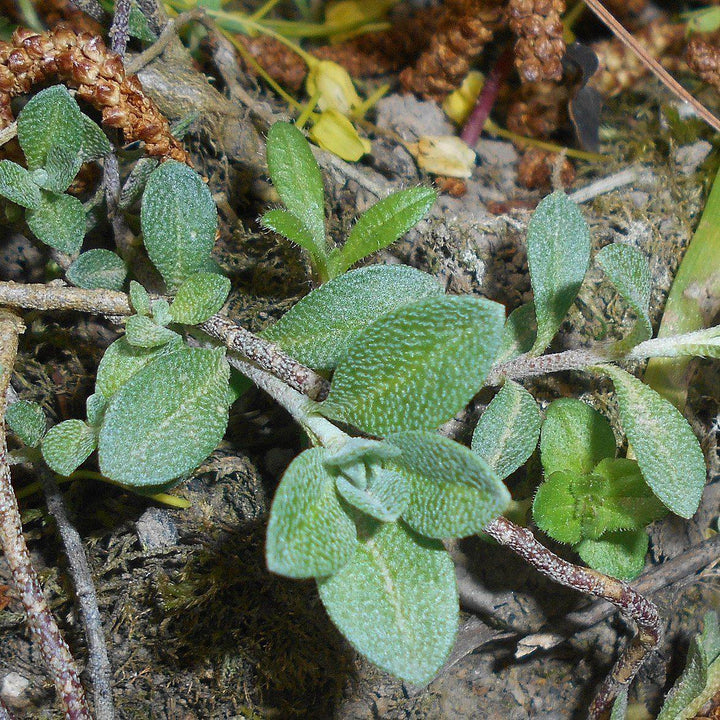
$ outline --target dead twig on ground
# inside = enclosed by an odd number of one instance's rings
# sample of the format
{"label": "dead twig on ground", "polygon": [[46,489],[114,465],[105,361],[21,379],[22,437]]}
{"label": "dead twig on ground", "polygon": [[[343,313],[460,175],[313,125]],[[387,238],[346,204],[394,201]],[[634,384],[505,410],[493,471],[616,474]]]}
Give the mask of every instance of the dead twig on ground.
{"label": "dead twig on ground", "polygon": [[56,690],[68,720],[92,720],[75,662],[49,608],[36,573],[32,565],[29,552],[23,536],[19,510],[11,482],[4,425],[4,416],[6,404],[6,393],[17,351],[18,335],[24,328],[19,318],[8,312],[1,312],[0,320],[0,541],[11,572],[16,591],[27,615],[28,626],[54,681]]}

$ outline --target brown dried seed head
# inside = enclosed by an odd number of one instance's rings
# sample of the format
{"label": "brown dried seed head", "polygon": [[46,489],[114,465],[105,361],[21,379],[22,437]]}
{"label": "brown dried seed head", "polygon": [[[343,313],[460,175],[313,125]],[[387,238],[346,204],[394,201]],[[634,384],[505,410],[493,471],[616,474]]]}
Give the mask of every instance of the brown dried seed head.
{"label": "brown dried seed head", "polygon": [[702,80],[712,85],[717,89],[720,88],[720,48],[719,48],[697,37],[693,37],[689,43],[686,52],[686,58],[688,65],[692,71],[702,78]]}
{"label": "brown dried seed head", "polygon": [[[558,153],[548,151],[537,148],[530,148],[521,156],[518,168],[518,180],[520,184],[529,189],[542,189],[550,186],[555,166],[558,161]],[[575,170],[570,160],[564,156],[560,170],[560,182],[565,187],[571,184],[575,178]]]}

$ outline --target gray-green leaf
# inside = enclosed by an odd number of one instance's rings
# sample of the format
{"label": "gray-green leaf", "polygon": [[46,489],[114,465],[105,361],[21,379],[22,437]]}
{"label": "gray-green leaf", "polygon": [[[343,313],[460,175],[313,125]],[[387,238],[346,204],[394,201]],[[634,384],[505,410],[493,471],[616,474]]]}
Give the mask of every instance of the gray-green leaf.
{"label": "gray-green leaf", "polygon": [[380,521],[389,522],[396,520],[406,508],[410,499],[410,487],[408,479],[404,473],[386,469],[376,469],[370,482],[365,489],[359,487],[341,475],[337,479],[337,490],[347,502],[362,512]]}
{"label": "gray-green leaf", "polygon": [[589,474],[602,459],[615,456],[616,452],[615,438],[609,423],[600,413],[581,401],[570,398],[564,398],[552,402],[546,411],[546,416],[542,428],[540,445],[542,465],[547,476],[559,471],[568,471],[578,474]]}
{"label": "gray-green leaf", "polygon": [[504,327],[500,347],[496,361],[497,364],[507,362],[522,354],[529,353],[536,339],[537,327],[534,302],[529,302],[518,307],[509,314]]}
{"label": "gray-green leaf", "polygon": [[141,212],[141,223],[145,246],[152,262],[162,275],[169,290],[174,291],[191,275],[204,269],[214,245],[217,225],[217,211],[210,191],[199,175],[185,164],[170,160],[159,166],[149,177],[143,196]]}
{"label": "gray-green leaf", "polygon": [[58,194],[42,191],[42,197],[41,204],[35,209],[29,209],[26,213],[26,221],[29,227],[36,237],[44,243],[60,251],[71,255],[77,253],[82,245],[86,229],[86,216],[82,204],[77,198],[64,194]]}
{"label": "gray-green leaf", "polygon": [[176,351],[160,355],[132,376],[114,395],[108,407],[99,437],[99,458],[101,471],[113,480],[132,486],[152,485],[176,478],[194,469],[217,447],[225,431],[228,417],[227,395],[229,368],[222,351],[183,347]]}
{"label": "gray-green leaf", "polygon": [[81,148],[83,128],[82,114],[77,103],[64,86],[56,85],[40,92],[31,99],[19,114],[17,123],[18,129],[18,139],[27,161],[28,169],[32,171],[46,165],[48,153],[53,146],[62,147],[77,154]]}
{"label": "gray-green leaf", "polygon": [[387,441],[401,450],[401,455],[388,461],[388,466],[396,469],[410,478],[411,488],[410,502],[401,516],[411,527],[425,536],[441,539],[465,537],[479,532],[505,510],[510,500],[508,491],[485,461],[466,447],[436,433],[422,432],[407,432],[389,436]]}
{"label": "gray-green leaf", "polygon": [[577,206],[562,192],[558,191],[544,198],[538,206],[529,223],[527,237],[527,255],[538,325],[537,337],[531,351],[535,355],[540,354],[547,347],[560,326],[575,298],[587,271],[590,255],[590,237],[588,227]]}
{"label": "gray-green leaf", "polygon": [[45,189],[59,193],[65,192],[77,174],[82,164],[82,157],[76,149],[63,146],[53,145],[48,151],[44,168],[41,172],[45,172],[47,177],[44,183],[38,183]]}
{"label": "gray-green leaf", "polygon": [[267,158],[270,175],[277,192],[288,210],[306,226],[320,254],[324,257],[326,250],[324,216],[324,192],[321,172],[308,143],[301,131],[293,125],[285,122],[277,122],[269,129],[267,145]]}
{"label": "gray-green leaf", "polygon": [[80,255],[69,267],[66,274],[67,279],[76,286],[87,289],[103,288],[117,291],[122,290],[127,273],[127,268],[124,261],[115,253],[105,249],[92,249]]}
{"label": "gray-green leaf", "polygon": [[125,328],[127,341],[134,347],[148,348],[152,348],[164,345],[181,337],[173,331],[158,324],[146,316],[142,315],[133,315],[127,318]]}
{"label": "gray-green leaf", "polygon": [[353,521],[340,504],[335,487],[336,477],[330,474],[323,461],[327,451],[322,448],[314,448],[304,452],[293,461],[284,474],[273,501],[267,533],[266,552],[268,567],[271,571],[290,577],[298,578],[319,577],[329,575],[335,572],[352,558],[357,542],[357,533]]}
{"label": "gray-green leaf", "polygon": [[368,255],[389,246],[420,221],[427,213],[437,197],[437,192],[433,188],[416,187],[398,191],[379,201],[362,214],[351,230],[343,247],[331,254],[329,264],[330,276],[335,277],[342,274],[354,264]]}
{"label": "gray-green leaf", "polygon": [[76,419],[71,419],[60,423],[50,428],[43,438],[41,446],[44,459],[50,468],[62,476],[69,476],[83,463],[96,447],[97,438],[94,430],[85,423]]}
{"label": "gray-green leaf", "polygon": [[336,369],[328,399],[320,406],[323,414],[349,423],[370,434],[381,435],[405,430],[434,429],[460,411],[480,389],[496,355],[504,318],[504,307],[491,301],[472,297],[440,296],[426,298],[393,310],[376,320],[354,339]]}
{"label": "gray-green leaf", "polygon": [[0,195],[25,208],[30,209],[39,207],[42,202],[41,191],[37,184],[33,181],[30,173],[23,167],[9,160],[1,160],[0,165]]}
{"label": "gray-green leaf", "polygon": [[434,277],[404,265],[373,265],[348,272],[314,290],[294,306],[274,324],[261,333],[264,337],[277,343],[285,351],[300,362],[316,369],[333,369],[344,355],[350,342],[372,322],[396,308],[429,296],[443,295],[443,291]]}
{"label": "gray-green leaf", "polygon": [[508,380],[488,406],[480,418],[472,437],[471,448],[486,461],[500,479],[504,479],[525,463],[537,446],[542,420],[541,412],[532,395],[519,384]]}
{"label": "gray-green leaf", "polygon": [[332,576],[318,582],[320,596],[332,620],[357,650],[381,668],[409,682],[420,685],[429,682],[444,662],[454,642],[458,620],[458,602],[452,561],[440,543],[417,535],[400,523],[383,524],[364,542],[359,544],[353,558]]}
{"label": "gray-green leaf", "polygon": [[108,154],[112,151],[112,147],[107,137],[100,127],[86,115],[82,114],[82,136],[81,153],[82,161],[85,162],[101,158]]}
{"label": "gray-green leaf", "polygon": [[621,348],[627,349],[651,337],[652,331],[649,315],[649,307],[652,279],[647,259],[639,250],[626,244],[617,243],[606,246],[597,253],[596,260],[614,287],[636,315],[636,325],[630,335],[621,341]]}
{"label": "gray-green leaf", "polygon": [[231,285],[230,280],[226,277],[215,273],[201,272],[189,277],[180,287],[170,307],[170,314],[173,322],[192,325],[202,323],[221,309],[227,298]]}
{"label": "gray-green leaf", "polygon": [[646,481],[658,498],[673,512],[688,519],[697,511],[706,480],[706,470],[704,457],[698,441],[686,420],[674,406],[649,387],[628,373],[614,366],[605,365],[595,368],[598,372],[608,375],[613,381],[617,396],[621,423],[629,441],[632,445],[640,468]]}
{"label": "gray-green leaf", "polygon": [[5,418],[7,425],[27,447],[38,447],[46,429],[46,417],[40,405],[30,401],[20,400],[9,405],[6,411]]}
{"label": "gray-green leaf", "polygon": [[129,294],[130,304],[137,314],[142,315],[149,316],[151,312],[151,302],[150,297],[146,289],[139,283],[131,279],[129,286]]}

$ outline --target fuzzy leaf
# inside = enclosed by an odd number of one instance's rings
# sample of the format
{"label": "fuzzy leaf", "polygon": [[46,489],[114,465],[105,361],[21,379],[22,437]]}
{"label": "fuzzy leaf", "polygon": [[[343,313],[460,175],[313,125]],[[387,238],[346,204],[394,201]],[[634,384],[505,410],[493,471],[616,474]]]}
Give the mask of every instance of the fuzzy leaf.
{"label": "fuzzy leaf", "polygon": [[40,405],[34,402],[19,400],[8,406],[5,415],[5,419],[8,426],[27,447],[37,447],[42,439],[46,429],[46,417]]}
{"label": "fuzzy leaf", "polygon": [[669,358],[674,357],[693,357],[720,358],[720,325],[683,334],[664,337],[658,337],[641,343],[633,347],[629,357],[640,359],[659,357]]}
{"label": "fuzzy leaf", "polygon": [[567,471],[578,474],[588,474],[604,458],[616,456],[615,438],[609,423],[600,413],[581,401],[569,398],[564,398],[552,402],[546,411],[546,416],[542,428],[540,445],[542,465],[547,476],[559,471]]}
{"label": "fuzzy leaf", "polygon": [[92,393],[86,400],[86,412],[88,425],[96,429],[101,425],[108,402],[107,398],[100,393]]}
{"label": "fuzzy leaf", "polygon": [[129,286],[129,295],[130,303],[135,312],[140,315],[149,316],[151,312],[151,302],[150,297],[146,289],[139,283],[131,279]]}
{"label": "fuzzy leaf", "polygon": [[655,494],[671,511],[685,518],[689,518],[697,511],[706,480],[706,470],[704,457],[698,441],[686,420],[674,406],[649,387],[633,376],[617,367],[608,365],[595,368],[598,372],[608,375],[614,383],[622,426],[633,448],[644,478]]}
{"label": "fuzzy leaf", "polygon": [[581,521],[576,511],[576,500],[572,490],[578,476],[570,471],[557,471],[546,477],[545,481],[539,486],[533,502],[533,518],[540,529],[557,541],[572,544],[579,542],[582,538],[582,526]]}
{"label": "fuzzy leaf", "polygon": [[370,434],[379,435],[405,430],[434,429],[460,411],[480,389],[496,354],[502,328],[504,313],[502,305],[483,299],[455,296],[427,297],[391,311],[370,325],[352,341],[334,374],[329,397],[320,407],[324,415],[350,423]]}
{"label": "fuzzy leaf", "polygon": [[32,179],[31,174],[23,167],[9,160],[1,160],[0,165],[0,195],[21,206],[28,209],[38,208],[42,202],[40,188]]}
{"label": "fuzzy leaf", "polygon": [[112,151],[112,147],[107,137],[100,127],[86,115],[82,114],[82,127],[81,154],[82,162],[86,162],[104,157]]}
{"label": "fuzzy leaf", "polygon": [[141,223],[145,246],[152,262],[160,272],[169,290],[174,291],[192,274],[204,270],[214,245],[217,225],[217,211],[210,191],[198,174],[183,163],[171,160],[159,166],[149,177],[143,196],[141,212]]}
{"label": "fuzzy leaf", "polygon": [[95,449],[97,440],[95,431],[82,421],[72,418],[50,428],[43,438],[41,445],[43,457],[50,468],[60,475],[69,476],[80,466]]}
{"label": "fuzzy leaf", "polygon": [[59,193],[65,192],[77,174],[82,164],[82,158],[80,152],[76,149],[62,146],[52,145],[48,151],[45,165],[43,171],[47,177],[43,183],[39,183],[44,189]]}
{"label": "fuzzy leaf", "polygon": [[262,216],[261,223],[264,227],[280,234],[309,252],[314,263],[324,265],[325,261],[325,246],[319,246],[310,231],[302,221],[289,211],[277,208],[269,211]]}
{"label": "fuzzy leaf", "polygon": [[542,423],[542,415],[532,395],[519,384],[508,380],[482,414],[473,434],[471,445],[472,450],[484,459],[500,479],[504,479],[524,464],[536,448]]}
{"label": "fuzzy leaf", "polygon": [[267,145],[267,161],[272,182],[288,211],[302,222],[313,240],[317,257],[324,257],[326,252],[324,213],[324,190],[320,169],[313,155],[309,144],[300,130],[293,125],[285,122],[277,122],[269,129]]}
{"label": "fuzzy leaf", "polygon": [[530,351],[536,339],[537,325],[535,314],[535,307],[533,302],[529,302],[518,307],[510,313],[506,321],[496,362],[498,364],[506,362]]}
{"label": "fuzzy leaf", "polygon": [[644,529],[633,531],[607,533],[597,540],[587,539],[580,542],[575,549],[585,563],[594,569],[622,580],[630,581],[637,577],[644,568],[649,540],[647,533]]}
{"label": "fuzzy leaf", "polygon": [[142,315],[133,315],[127,318],[125,328],[127,341],[134,347],[148,348],[152,348],[164,345],[173,340],[181,338],[178,334],[173,331],[166,328],[147,317]]}
{"label": "fuzzy leaf", "polygon": [[319,577],[329,575],[337,571],[351,559],[357,544],[357,534],[353,520],[344,510],[336,493],[336,476],[330,473],[323,463],[326,453],[324,448],[313,448],[304,452],[293,461],[284,474],[273,501],[267,533],[266,552],[268,567],[271,571],[290,577],[298,578]]}
{"label": "fuzzy leaf", "polygon": [[179,477],[195,468],[216,448],[224,433],[228,417],[227,395],[229,368],[222,351],[183,347],[177,351],[162,354],[133,375],[115,394],[109,404],[99,438],[99,458],[101,471],[111,479],[132,486],[156,484]]}
{"label": "fuzzy leaf", "polygon": [[720,630],[717,613],[707,613],[704,618],[704,630],[691,641],[687,663],[683,673],[669,693],[656,720],[688,720],[695,717],[716,692],[720,686]]}
{"label": "fuzzy leaf", "polygon": [[590,255],[590,237],[588,227],[577,206],[563,192],[555,192],[542,200],[533,214],[529,224],[527,236],[527,255],[538,325],[537,337],[531,351],[535,355],[541,354],[555,335],[574,300],[587,271]]}
{"label": "fuzzy leaf", "polygon": [[417,535],[399,522],[380,525],[366,540],[358,545],[354,557],[331,577],[318,581],[320,597],[333,622],[357,650],[381,668],[409,682],[420,685],[429,682],[442,665],[453,645],[458,623],[458,603],[453,563],[441,543]]}
{"label": "fuzzy leaf", "polygon": [[597,253],[596,260],[620,295],[636,315],[636,325],[630,335],[621,341],[622,348],[629,348],[651,337],[652,331],[649,315],[649,308],[652,279],[647,259],[639,250],[626,244],[616,243],[605,247]]}
{"label": "fuzzy leaf", "polygon": [[628,690],[624,688],[618,695],[613,704],[610,720],[626,720],[627,709],[628,705]]}
{"label": "fuzzy leaf", "polygon": [[341,475],[337,479],[337,490],[347,502],[362,512],[380,521],[389,522],[396,520],[406,508],[410,499],[410,488],[408,480],[404,473],[386,469],[378,469],[374,474],[366,489],[360,488]]}
{"label": "fuzzy leaf", "polygon": [[315,369],[333,369],[345,354],[350,343],[372,322],[394,309],[425,297],[443,294],[443,290],[434,277],[404,265],[373,265],[348,272],[314,290],[283,315],[278,322],[263,331],[264,337],[275,342],[296,360]]}
{"label": "fuzzy leaf", "polygon": [[56,85],[40,92],[31,99],[19,114],[17,123],[18,131],[18,139],[26,158],[28,168],[30,171],[46,166],[48,153],[53,146],[62,147],[76,154],[80,152],[82,142],[83,128],[82,114],[77,103],[64,86]]}
{"label": "fuzzy leaf", "polygon": [[112,343],[107,349],[98,367],[96,378],[96,390],[109,400],[130,378],[147,364],[161,355],[178,349],[178,343],[171,343],[153,348],[147,348],[131,346],[126,337],[121,337]]}
{"label": "fuzzy leaf", "polygon": [[202,323],[221,309],[225,302],[229,293],[231,284],[227,277],[214,273],[202,272],[191,276],[183,283],[173,301],[169,311],[173,322],[191,325]]}
{"label": "fuzzy leaf", "polygon": [[402,450],[401,456],[388,460],[387,465],[405,474],[411,481],[411,500],[401,516],[413,529],[426,536],[440,539],[465,537],[479,532],[504,511],[511,499],[508,491],[485,461],[466,447],[436,433],[420,432],[408,432],[389,436],[387,441]]}
{"label": "fuzzy leaf", "polygon": [[127,268],[124,261],[116,253],[103,249],[94,249],[81,254],[68,269],[66,275],[67,279],[76,286],[87,289],[103,288],[117,291],[122,290],[127,274]]}
{"label": "fuzzy leaf", "polygon": [[60,251],[71,255],[77,253],[82,245],[86,229],[86,216],[82,204],[77,198],[64,194],[56,194],[43,191],[41,203],[36,209],[31,209],[26,212],[26,221],[31,230],[40,241]]}
{"label": "fuzzy leaf", "polygon": [[331,278],[340,275],[361,259],[392,244],[420,221],[427,213],[437,197],[436,190],[424,187],[415,187],[396,192],[378,202],[363,213],[352,228],[343,247],[331,255],[329,264]]}

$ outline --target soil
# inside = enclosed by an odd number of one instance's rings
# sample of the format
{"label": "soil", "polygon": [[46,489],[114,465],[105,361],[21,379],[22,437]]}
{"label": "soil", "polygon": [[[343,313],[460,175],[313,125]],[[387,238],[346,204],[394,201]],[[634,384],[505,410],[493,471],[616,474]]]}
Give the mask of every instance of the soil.
{"label": "soil", "polygon": [[[505,550],[475,538],[453,548],[460,572],[477,587],[472,612],[465,613],[454,659],[427,688],[413,688],[372,667],[352,650],[326,617],[313,583],[280,578],[267,572],[262,549],[269,505],[281,474],[306,441],[290,418],[258,391],[249,390],[235,405],[224,444],[174,493],[191,502],[187,510],[167,508],[113,486],[82,479],[65,486],[65,500],[84,539],[108,639],[118,720],[307,718],[427,720],[488,718],[568,720],[583,717],[589,698],[632,632],[616,614],[552,647],[516,657],[518,642],[530,634],[558,632],[563,616],[589,601],[544,579]],[[234,282],[228,314],[253,331],[266,326],[309,290],[308,267],[299,249],[259,231],[256,219],[274,196],[266,180],[263,152],[264,118],[283,118],[284,107],[273,95],[238,72],[207,81],[178,42],[140,73],[144,85],[172,122],[196,111],[201,115],[187,138],[197,169],[208,178],[223,220],[216,258]],[[570,192],[634,164],[647,170],[640,181],[585,202],[581,208],[591,228],[594,250],[616,240],[637,246],[650,258],[654,281],[651,314],[656,329],[674,274],[699,218],[718,157],[703,127],[679,140],[664,116],[674,100],[652,79],[609,102],[603,113],[602,163],[582,162]],[[405,262],[437,276],[451,293],[476,293],[514,307],[531,298],[523,243],[530,210],[516,209],[497,215],[487,210],[496,202],[531,208],[546,191],[527,191],[517,184],[518,154],[510,143],[484,138],[477,145],[479,160],[462,198],[441,197],[427,220],[370,262]],[[82,416],[99,357],[118,333],[112,326],[72,313],[47,315],[29,314],[13,383],[21,397],[41,402],[53,420]],[[652,596],[661,609],[665,633],[662,645],[642,669],[630,695],[635,719],[655,716],[663,696],[682,669],[689,642],[706,611],[720,608],[720,569],[713,565]],[[690,388],[688,411],[709,460],[709,480],[699,512],[688,522],[668,518],[652,526],[648,569],[681,553],[717,531],[720,486],[718,365],[702,363]],[[351,168],[321,152],[332,236],[341,238],[358,213],[388,190],[427,181],[400,145],[380,136],[372,156]],[[11,603],[0,612],[0,693],[20,719],[60,718],[50,681],[28,638],[22,611],[10,592]],[[49,601],[80,663],[86,654],[60,544],[38,494],[22,499],[26,535]],[[552,348],[561,350],[621,334],[632,318],[594,268]],[[436,105],[391,93],[377,106],[376,125],[410,139],[422,132],[454,132]],[[44,277],[47,258],[26,237],[7,233],[0,241],[1,278],[35,282]],[[612,413],[607,387],[570,372],[531,385],[541,402],[565,395],[579,396]],[[453,430],[461,440],[487,398],[482,397],[458,420]],[[33,480],[31,471],[18,467],[13,477],[18,491]],[[531,473],[515,480],[517,490],[533,486]],[[9,584],[7,567],[0,557],[0,586]],[[239,102],[241,88],[253,101],[253,112]],[[552,547],[570,559],[570,550]]]}

